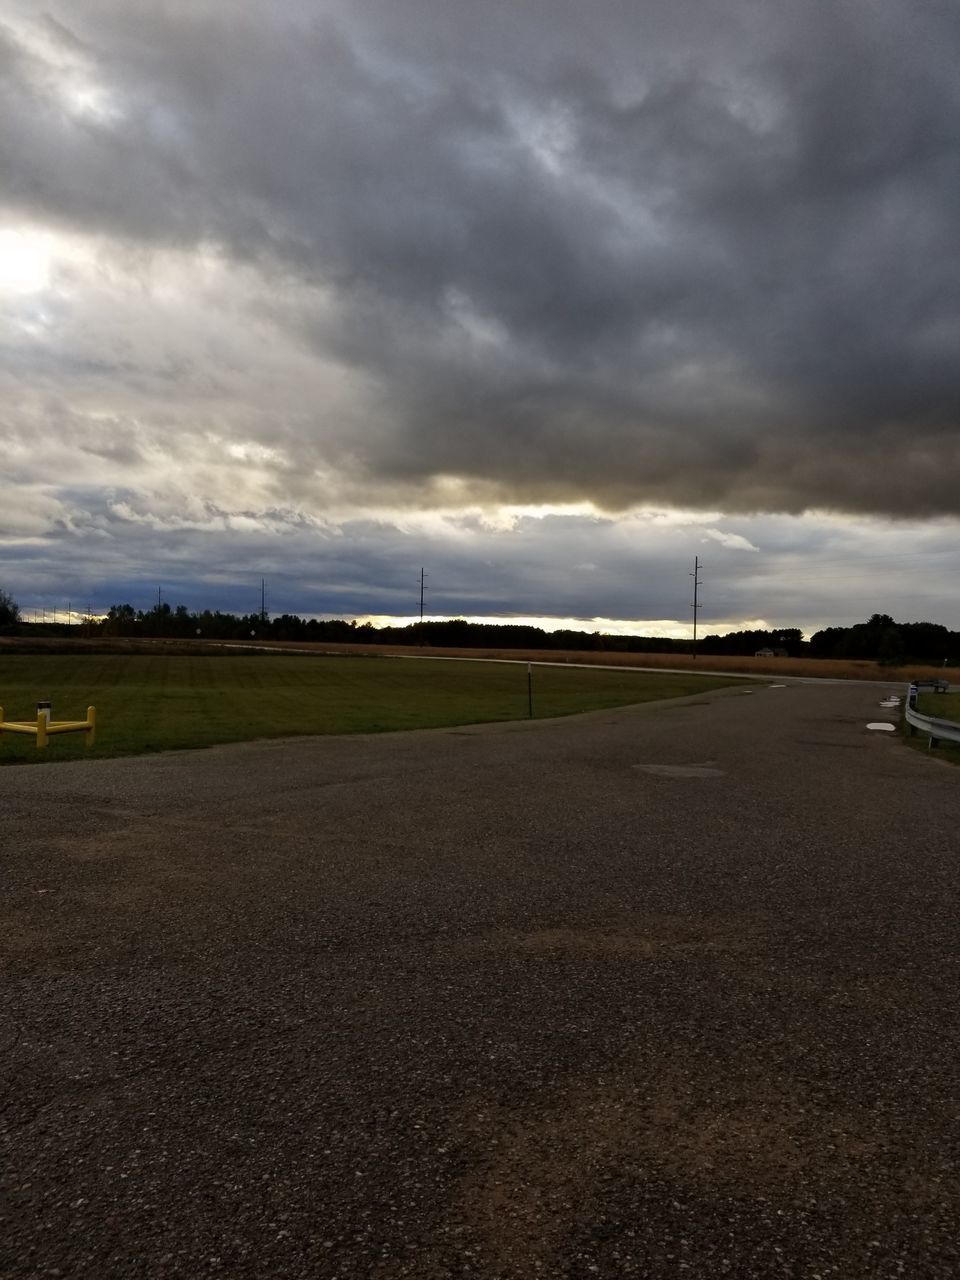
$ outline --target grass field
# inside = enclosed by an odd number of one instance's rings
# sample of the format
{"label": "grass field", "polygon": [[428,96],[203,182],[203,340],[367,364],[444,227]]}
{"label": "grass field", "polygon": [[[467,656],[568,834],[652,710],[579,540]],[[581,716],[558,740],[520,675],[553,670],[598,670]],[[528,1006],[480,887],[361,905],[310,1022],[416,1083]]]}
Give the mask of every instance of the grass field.
{"label": "grass field", "polygon": [[[655,669],[745,673],[775,679],[804,677],[906,684],[910,679],[939,677],[945,674],[942,668],[911,664],[896,668],[881,666],[873,661],[806,658],[760,658],[748,656],[701,655],[697,660],[687,654],[635,653],[603,651],[520,650],[500,649],[450,649],[441,650],[450,657],[509,659],[584,664],[608,667],[642,667]],[[371,653],[383,655],[423,655],[424,649],[411,646],[371,646],[363,646]],[[357,645],[295,645],[289,647],[312,648],[325,652],[356,652]],[[270,642],[270,646],[282,650],[285,642]]]}
{"label": "grass field", "polygon": [[918,698],[918,710],[923,714],[949,720],[960,723],[960,693],[952,693],[940,694],[921,692]]}
{"label": "grass field", "polygon": [[[960,693],[937,694],[921,692],[918,698],[917,710],[922,714],[960,723]],[[937,758],[960,766],[960,744],[953,744],[945,741],[932,750]],[[908,727],[904,721],[904,731],[905,739],[911,747],[928,752],[928,740],[919,730],[916,736],[910,736]]]}
{"label": "grass field", "polygon": [[[407,646],[266,641],[257,643],[257,650],[281,653],[307,651],[328,656],[423,656],[432,652],[448,658],[513,660],[611,667],[741,673],[777,679],[805,677],[906,684],[909,680],[958,675],[957,669],[911,664],[893,669],[871,661],[800,658],[760,658],[748,656],[713,656],[701,654],[695,661],[690,654],[634,653],[598,650],[592,651],[430,648]],[[0,636],[0,665],[7,653],[141,653],[192,654],[222,652],[221,642],[189,639],[85,637]]]}
{"label": "grass field", "polygon": [[[82,719],[89,704],[97,708],[97,745],[86,752],[81,734],[57,736],[40,752],[31,737],[7,734],[0,736],[0,764],[136,754],[279,736],[376,732],[526,718],[528,711],[526,666],[516,665],[362,657],[110,655],[4,655],[0,662],[0,701],[6,720],[33,720],[38,699],[52,701],[54,720]],[[540,718],[699,693],[737,683],[723,677],[632,673],[623,671],[533,668],[534,714]]]}

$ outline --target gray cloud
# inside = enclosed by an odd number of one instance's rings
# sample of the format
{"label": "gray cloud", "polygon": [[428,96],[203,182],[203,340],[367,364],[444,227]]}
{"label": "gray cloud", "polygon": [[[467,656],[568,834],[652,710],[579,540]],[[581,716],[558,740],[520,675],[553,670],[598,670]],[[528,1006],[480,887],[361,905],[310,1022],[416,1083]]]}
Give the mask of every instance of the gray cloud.
{"label": "gray cloud", "polygon": [[427,613],[439,616],[521,616],[580,619],[588,631],[606,625],[593,619],[634,620],[639,631],[689,627],[693,555],[701,561],[703,631],[727,630],[755,622],[806,628],[859,621],[876,611],[960,627],[957,602],[944,596],[943,583],[956,569],[956,529],[950,522],[932,522],[918,531],[880,522],[776,517],[733,520],[710,513],[695,519],[664,512],[624,518],[561,514],[537,518],[519,513],[494,525],[480,512],[451,516],[356,518],[341,522],[310,519],[286,509],[241,511],[129,491],[77,486],[61,491],[58,502],[32,502],[32,510],[46,518],[57,542],[54,555],[41,526],[24,527],[20,538],[3,540],[4,584],[26,608],[76,605],[103,610],[124,600],[149,609],[159,585],[168,602],[253,613],[259,606],[260,577],[265,575],[270,612],[409,616],[417,613],[419,567],[427,568]]}
{"label": "gray cloud", "polygon": [[[815,510],[924,518],[960,515],[960,243],[957,239],[960,17],[946,5],[889,0],[788,7],[744,0],[464,6],[429,0],[236,3],[202,0],[139,7],[112,0],[53,6],[44,20],[21,0],[8,0],[0,42],[0,212],[12,224],[31,223],[86,246],[48,297],[14,306],[0,346],[0,443],[31,507],[11,503],[5,517],[11,531],[54,527],[58,499],[43,481],[55,463],[101,495],[122,490],[163,523],[170,505],[263,521],[278,509],[321,520],[332,510],[448,506],[451,483],[463,504],[588,501],[613,512],[648,503],[742,514]],[[116,522],[104,520],[99,540],[116,538]],[[215,536],[199,518],[193,536]]]}

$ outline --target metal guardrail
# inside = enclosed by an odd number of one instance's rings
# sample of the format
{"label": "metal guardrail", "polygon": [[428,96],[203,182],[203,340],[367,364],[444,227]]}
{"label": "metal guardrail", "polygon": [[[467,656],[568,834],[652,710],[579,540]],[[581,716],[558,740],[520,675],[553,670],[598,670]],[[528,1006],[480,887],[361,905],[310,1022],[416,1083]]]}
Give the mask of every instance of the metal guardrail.
{"label": "metal guardrail", "polygon": [[936,747],[941,740],[960,744],[960,723],[924,715],[916,710],[917,687],[911,683],[908,687],[904,716],[910,727],[911,736],[915,736],[917,728],[929,736],[929,747]]}

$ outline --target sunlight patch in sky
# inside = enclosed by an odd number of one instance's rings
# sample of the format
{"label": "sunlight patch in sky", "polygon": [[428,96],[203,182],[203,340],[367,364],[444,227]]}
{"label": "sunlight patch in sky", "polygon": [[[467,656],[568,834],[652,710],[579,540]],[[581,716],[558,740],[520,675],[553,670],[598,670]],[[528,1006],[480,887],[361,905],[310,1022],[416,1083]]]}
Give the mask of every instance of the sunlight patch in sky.
{"label": "sunlight patch in sky", "polygon": [[8,228],[0,228],[0,295],[28,295],[44,291],[50,283],[52,255],[49,236],[28,228]]}

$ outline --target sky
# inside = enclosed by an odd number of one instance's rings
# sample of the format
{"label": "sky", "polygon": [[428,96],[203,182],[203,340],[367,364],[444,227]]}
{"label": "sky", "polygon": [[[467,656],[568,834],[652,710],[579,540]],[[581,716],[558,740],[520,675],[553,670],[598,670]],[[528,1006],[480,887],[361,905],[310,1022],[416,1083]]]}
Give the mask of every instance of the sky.
{"label": "sky", "polygon": [[0,0],[0,583],[27,611],[168,603],[256,612],[263,578],[270,612],[374,618],[415,616],[423,567],[426,615],[540,620],[542,625],[683,635],[690,631],[694,560],[701,562],[701,628],[847,625],[878,612],[960,628],[960,76],[960,9],[949,0],[591,0],[487,0],[51,0]]}

